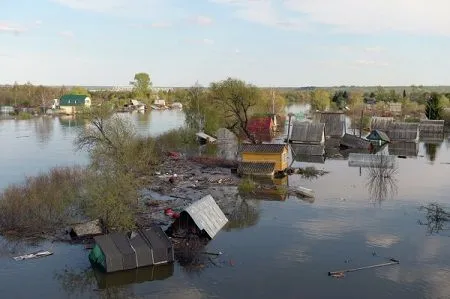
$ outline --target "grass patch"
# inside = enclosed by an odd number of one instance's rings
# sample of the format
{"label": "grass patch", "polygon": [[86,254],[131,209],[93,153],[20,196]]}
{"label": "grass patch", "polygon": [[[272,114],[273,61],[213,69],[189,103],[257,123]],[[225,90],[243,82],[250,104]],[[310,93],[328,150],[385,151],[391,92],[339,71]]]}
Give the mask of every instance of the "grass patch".
{"label": "grass patch", "polygon": [[328,173],[328,172],[323,170],[319,170],[313,166],[309,166],[304,168],[300,168],[297,170],[297,174],[301,175],[303,178],[312,179],[317,178],[320,176],[322,176]]}
{"label": "grass patch", "polygon": [[31,114],[27,112],[19,112],[17,116],[18,119],[21,120],[28,120],[32,118],[33,118],[32,114]]}
{"label": "grass patch", "polygon": [[247,178],[242,179],[239,184],[238,187],[239,192],[244,193],[250,193],[254,191],[257,186],[257,185],[254,180],[250,179],[252,178],[247,177]]}

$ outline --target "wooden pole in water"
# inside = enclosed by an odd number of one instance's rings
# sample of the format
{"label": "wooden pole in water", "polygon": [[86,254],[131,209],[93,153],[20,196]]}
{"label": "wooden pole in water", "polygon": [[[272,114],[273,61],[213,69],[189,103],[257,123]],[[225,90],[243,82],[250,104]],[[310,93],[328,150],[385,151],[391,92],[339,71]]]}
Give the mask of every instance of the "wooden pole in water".
{"label": "wooden pole in water", "polygon": [[385,266],[398,264],[400,263],[399,260],[398,260],[391,258],[390,261],[391,262],[379,264],[368,266],[361,267],[359,268],[349,269],[337,271],[332,271],[328,272],[329,277],[330,276],[332,275],[336,275],[344,273],[353,272],[366,269],[381,267]]}

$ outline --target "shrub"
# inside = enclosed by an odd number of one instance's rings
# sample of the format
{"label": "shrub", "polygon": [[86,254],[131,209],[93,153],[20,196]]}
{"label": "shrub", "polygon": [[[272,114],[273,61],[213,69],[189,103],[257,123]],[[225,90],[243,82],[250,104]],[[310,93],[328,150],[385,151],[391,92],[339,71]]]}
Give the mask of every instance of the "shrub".
{"label": "shrub", "polygon": [[238,187],[239,192],[245,193],[249,193],[254,191],[257,185],[251,178],[247,177],[247,178],[242,179],[239,184]]}

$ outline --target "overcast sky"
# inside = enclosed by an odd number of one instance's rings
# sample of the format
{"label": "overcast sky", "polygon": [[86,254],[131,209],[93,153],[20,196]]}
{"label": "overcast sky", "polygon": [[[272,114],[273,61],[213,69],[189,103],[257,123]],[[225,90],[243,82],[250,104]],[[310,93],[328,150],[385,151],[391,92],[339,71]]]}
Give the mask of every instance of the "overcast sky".
{"label": "overcast sky", "polygon": [[35,84],[98,85],[127,85],[136,72],[149,72],[155,86],[189,86],[197,82],[206,85],[213,81],[234,77],[262,86],[399,85],[421,84],[426,85],[450,85],[450,0],[179,0],[0,0],[0,84],[30,81]]}

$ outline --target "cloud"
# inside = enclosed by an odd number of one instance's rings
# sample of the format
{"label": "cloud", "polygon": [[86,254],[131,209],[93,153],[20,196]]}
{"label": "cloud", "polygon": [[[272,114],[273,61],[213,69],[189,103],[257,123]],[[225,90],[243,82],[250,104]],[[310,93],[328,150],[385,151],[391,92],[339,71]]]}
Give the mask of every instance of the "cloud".
{"label": "cloud", "polygon": [[148,18],[153,15],[160,15],[164,10],[170,12],[171,9],[169,4],[165,1],[153,0],[50,0],[54,2],[72,9],[90,11],[99,13],[110,14],[118,16],[131,16],[135,18]]}
{"label": "cloud", "polygon": [[379,53],[385,51],[385,49],[379,46],[375,46],[373,47],[367,47],[363,50],[366,52],[375,53]]}
{"label": "cloud", "polygon": [[36,26],[39,26],[43,24],[44,23],[40,20],[36,20],[35,23]]}
{"label": "cloud", "polygon": [[59,32],[59,35],[66,38],[74,38],[74,36],[73,32],[69,31],[63,31]]}
{"label": "cloud", "polygon": [[388,32],[400,32],[412,34],[421,34],[450,35],[450,19],[448,15],[450,8],[450,2],[446,0],[397,0],[393,1],[379,0],[364,1],[358,0],[285,0],[281,1],[275,0],[210,0],[211,2],[229,6],[234,8],[236,16],[247,21],[287,29],[310,29],[315,28],[326,29],[332,33],[368,34]]}
{"label": "cloud", "polygon": [[371,66],[387,66],[390,64],[386,62],[373,60],[359,59],[360,60],[355,60],[354,63],[358,65]]}
{"label": "cloud", "polygon": [[293,18],[290,16],[283,15],[280,7],[275,5],[275,1],[269,0],[210,0],[211,2],[219,4],[231,6],[235,9],[235,16],[239,18],[250,22],[257,23],[268,26],[276,27],[284,29],[307,29],[308,24],[300,18]]}
{"label": "cloud", "polygon": [[206,38],[202,39],[186,39],[185,41],[189,43],[195,44],[199,44],[210,45],[214,44],[214,40]]}
{"label": "cloud", "polygon": [[191,22],[201,26],[207,26],[212,24],[213,23],[213,19],[209,17],[199,15],[201,16],[197,16],[191,19]]}
{"label": "cloud", "polygon": [[12,33],[17,35],[24,32],[25,30],[25,29],[19,26],[0,22],[0,33]]}
{"label": "cloud", "polygon": [[395,31],[416,34],[427,34],[450,35],[450,18],[448,18],[448,11],[450,11],[450,2],[446,0],[398,0],[394,1],[378,0],[365,1],[355,0],[342,0],[338,1],[332,0],[284,0],[285,7],[293,12],[301,14],[310,22],[315,24],[328,25],[336,32],[347,33],[369,33],[390,32]]}
{"label": "cloud", "polygon": [[368,235],[366,236],[367,240],[366,239],[366,244],[372,247],[378,247],[387,248],[391,247],[395,244],[400,242],[400,238],[394,235],[388,234],[382,234],[380,235]]}
{"label": "cloud", "polygon": [[241,51],[240,50],[236,48],[234,51],[235,54],[239,54]]}
{"label": "cloud", "polygon": [[167,28],[172,27],[172,23],[168,22],[155,22],[150,25],[150,26],[154,28]]}

